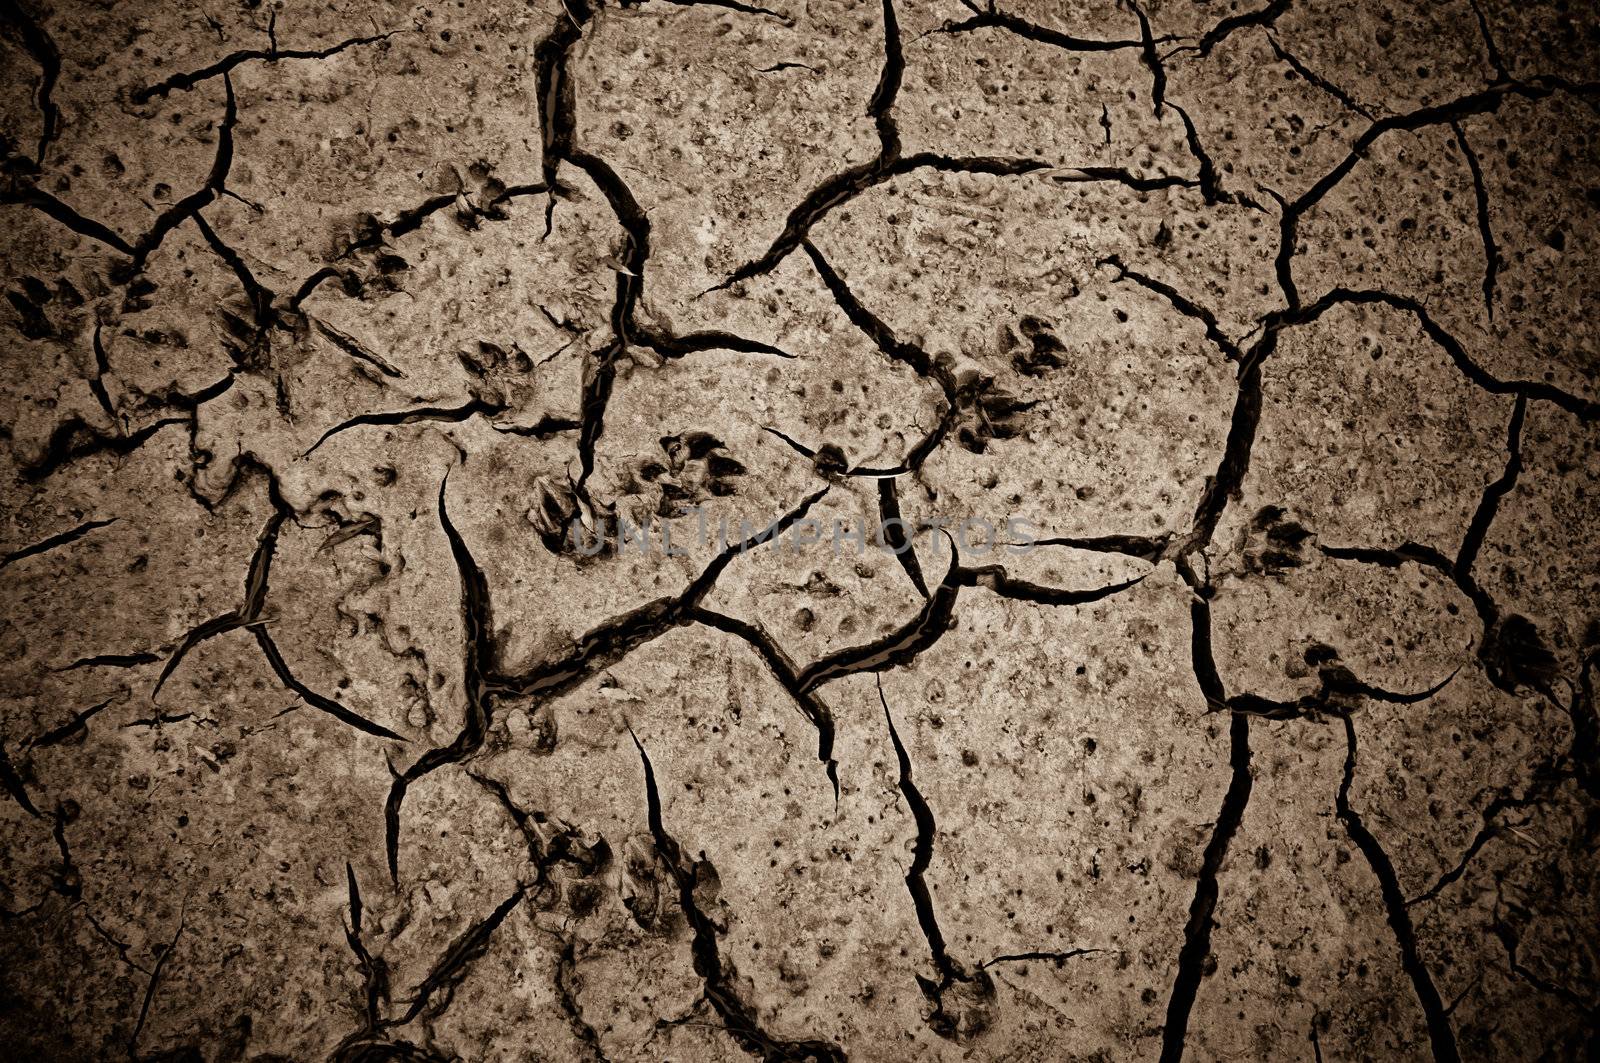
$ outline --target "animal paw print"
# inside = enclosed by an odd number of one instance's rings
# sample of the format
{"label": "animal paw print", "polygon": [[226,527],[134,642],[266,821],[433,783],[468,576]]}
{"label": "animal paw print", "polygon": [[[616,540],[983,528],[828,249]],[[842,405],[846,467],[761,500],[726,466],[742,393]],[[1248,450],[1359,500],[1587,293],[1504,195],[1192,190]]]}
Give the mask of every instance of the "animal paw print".
{"label": "animal paw print", "polygon": [[604,529],[597,528],[594,509],[570,480],[565,477],[539,476],[534,483],[534,503],[525,514],[525,518],[536,531],[547,550],[558,555],[573,545],[574,523],[580,524],[588,535],[595,535]]}
{"label": "animal paw print", "polygon": [[1023,414],[1037,406],[1038,400],[1023,400],[996,386],[992,378],[983,378],[976,382],[968,393],[958,396],[959,407],[956,440],[965,449],[974,454],[984,454],[991,440],[1016,438],[1024,431]]}
{"label": "animal paw print", "polygon": [[1284,507],[1272,505],[1258,511],[1243,534],[1239,552],[1248,571],[1258,575],[1278,576],[1308,563],[1305,553],[1314,533],[1299,521],[1292,518]]}
{"label": "animal paw print", "polygon": [[1067,365],[1067,347],[1055,336],[1053,324],[1040,317],[1028,315],[1021,318],[1015,329],[1007,325],[1004,332],[1004,349],[1011,354],[1012,367],[1027,377],[1040,377],[1050,370],[1061,368]]}
{"label": "animal paw print", "polygon": [[683,510],[714,498],[732,496],[737,490],[737,479],[746,473],[746,467],[728,453],[726,445],[716,437],[701,431],[690,431],[682,434],[662,437],[659,442],[665,461],[648,461],[638,469],[640,479],[657,487],[659,492],[655,513],[663,517],[677,516]]}
{"label": "animal paw print", "polygon": [[68,330],[57,323],[55,319],[63,311],[75,311],[86,303],[83,295],[64,277],[53,288],[31,275],[20,278],[20,286],[6,291],[7,299],[16,315],[16,328],[27,339],[65,338]]}

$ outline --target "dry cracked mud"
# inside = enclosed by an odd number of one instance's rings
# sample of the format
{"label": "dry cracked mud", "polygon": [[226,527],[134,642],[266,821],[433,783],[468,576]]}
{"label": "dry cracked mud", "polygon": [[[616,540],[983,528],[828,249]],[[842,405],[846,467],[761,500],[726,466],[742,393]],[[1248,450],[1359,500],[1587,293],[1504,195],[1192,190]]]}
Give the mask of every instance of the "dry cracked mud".
{"label": "dry cracked mud", "polygon": [[1600,13],[1581,0],[632,0],[391,3],[0,1],[0,328],[4,343],[0,612],[0,1058],[167,1061],[1596,1059],[1600,1052],[1600,530],[1600,82]]}

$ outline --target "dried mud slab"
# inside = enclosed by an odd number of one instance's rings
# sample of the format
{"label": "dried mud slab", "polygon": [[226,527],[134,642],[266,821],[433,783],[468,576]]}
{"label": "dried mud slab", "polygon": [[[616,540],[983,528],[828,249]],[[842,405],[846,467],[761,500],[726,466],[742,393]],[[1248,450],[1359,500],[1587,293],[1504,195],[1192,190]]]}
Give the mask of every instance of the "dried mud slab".
{"label": "dried mud slab", "polygon": [[0,1057],[66,1061],[893,1060],[1592,1059],[1600,1049],[1600,614],[1600,457],[1595,248],[1600,235],[1600,18],[1584,4],[1466,0],[1407,6],[1300,0],[563,0],[559,3],[157,5],[0,0],[0,500]]}

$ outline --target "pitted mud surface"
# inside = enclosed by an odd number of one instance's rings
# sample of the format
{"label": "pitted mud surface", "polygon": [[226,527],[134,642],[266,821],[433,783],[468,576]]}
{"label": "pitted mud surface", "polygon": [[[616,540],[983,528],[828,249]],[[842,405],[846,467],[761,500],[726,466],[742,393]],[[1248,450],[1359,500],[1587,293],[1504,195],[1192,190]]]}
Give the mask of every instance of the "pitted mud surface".
{"label": "pitted mud surface", "polygon": [[0,1057],[47,1060],[677,1060],[1586,1059],[1600,1051],[1600,730],[1594,692],[1600,648],[1600,301],[1600,18],[1584,3],[1036,0],[563,0],[425,5],[0,3],[5,501],[0,507],[0,817]]}

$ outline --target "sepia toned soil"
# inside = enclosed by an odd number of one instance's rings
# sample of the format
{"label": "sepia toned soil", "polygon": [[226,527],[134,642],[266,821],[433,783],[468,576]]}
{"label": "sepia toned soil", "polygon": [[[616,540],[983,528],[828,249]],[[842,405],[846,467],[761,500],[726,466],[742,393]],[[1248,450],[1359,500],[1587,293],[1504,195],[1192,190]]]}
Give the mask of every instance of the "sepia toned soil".
{"label": "sepia toned soil", "polygon": [[0,1059],[157,1061],[821,1060],[1584,1060],[1600,1054],[1600,345],[1600,12],[1566,0],[916,0],[502,0],[433,4],[0,0],[0,414],[0,823]]}

